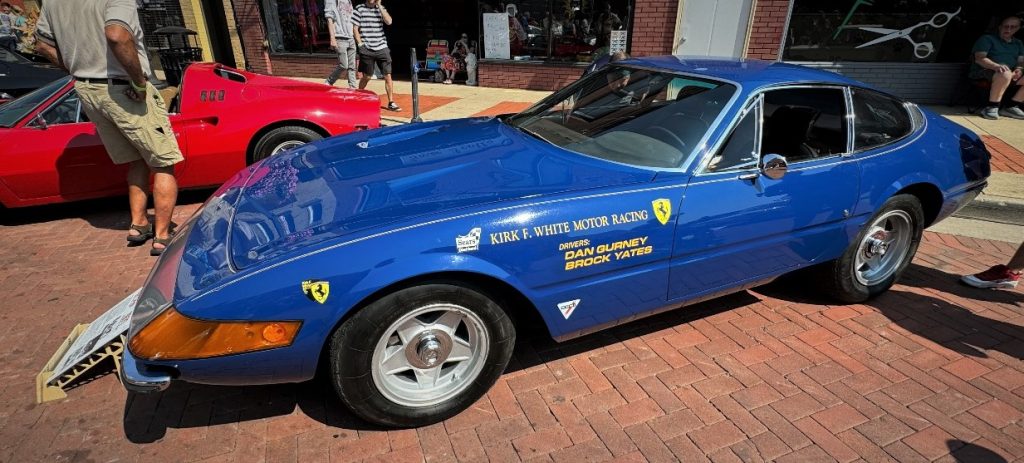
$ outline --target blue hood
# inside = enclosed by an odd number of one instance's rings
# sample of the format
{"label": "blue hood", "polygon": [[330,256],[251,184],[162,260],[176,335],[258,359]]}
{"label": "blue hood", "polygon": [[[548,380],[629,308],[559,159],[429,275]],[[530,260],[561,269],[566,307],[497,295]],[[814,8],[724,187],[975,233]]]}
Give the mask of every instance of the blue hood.
{"label": "blue hood", "polygon": [[230,255],[237,268],[245,268],[259,261],[334,238],[376,227],[383,232],[391,223],[435,216],[439,213],[528,197],[652,181],[655,172],[620,165],[570,152],[526,135],[496,119],[488,118],[413,124],[331,138],[271,158],[256,166],[235,205],[230,236]]}

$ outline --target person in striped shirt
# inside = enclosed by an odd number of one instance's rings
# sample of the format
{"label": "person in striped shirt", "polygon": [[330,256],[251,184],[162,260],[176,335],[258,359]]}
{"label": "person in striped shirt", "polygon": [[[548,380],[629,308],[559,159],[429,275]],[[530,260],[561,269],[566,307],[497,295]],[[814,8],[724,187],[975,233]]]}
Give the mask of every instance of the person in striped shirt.
{"label": "person in striped shirt", "polygon": [[355,38],[359,57],[359,69],[362,75],[359,85],[359,89],[364,89],[373,75],[375,63],[384,75],[386,93],[389,101],[386,109],[399,112],[401,108],[394,102],[393,93],[392,68],[392,60],[384,32],[383,25],[392,25],[392,18],[379,0],[368,0],[363,4],[357,6],[352,18],[353,24],[353,34]]}

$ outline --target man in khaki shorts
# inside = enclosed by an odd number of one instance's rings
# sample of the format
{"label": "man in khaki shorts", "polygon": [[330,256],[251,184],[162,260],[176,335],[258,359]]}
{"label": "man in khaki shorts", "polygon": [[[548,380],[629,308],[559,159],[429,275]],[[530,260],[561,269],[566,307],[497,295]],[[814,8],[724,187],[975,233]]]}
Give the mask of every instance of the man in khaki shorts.
{"label": "man in khaki shorts", "polygon": [[[173,165],[183,160],[167,115],[165,102],[146,77],[150,66],[145,49],[135,0],[47,0],[40,13],[36,29],[37,51],[72,75],[85,112],[96,128],[113,163],[130,165],[127,180],[132,221],[127,238],[129,242],[141,244],[153,237],[151,255],[160,255],[169,243],[171,218],[177,195],[177,184],[174,176]],[[155,210],[155,227],[149,221],[146,213],[149,173],[153,174],[153,190]]]}

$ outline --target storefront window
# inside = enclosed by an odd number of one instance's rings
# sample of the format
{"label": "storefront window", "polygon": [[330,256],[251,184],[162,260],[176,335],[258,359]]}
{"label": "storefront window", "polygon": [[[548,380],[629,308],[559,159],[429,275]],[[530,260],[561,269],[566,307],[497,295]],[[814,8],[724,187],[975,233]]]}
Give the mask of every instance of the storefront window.
{"label": "storefront window", "polygon": [[[184,26],[183,14],[180,6],[176,0],[136,0],[137,8],[146,46],[152,49],[159,48],[164,45],[159,36],[152,32],[156,29],[167,26]],[[0,13],[5,15],[0,21],[0,25],[9,24],[17,40],[15,45],[17,51],[24,53],[34,53],[35,45],[35,31],[42,4],[42,0],[2,0],[11,7],[8,13]]]}
{"label": "storefront window", "polygon": [[572,62],[590,62],[594,56],[608,53],[612,32],[628,30],[633,0],[566,0],[562,1],[534,0],[525,0],[514,3],[479,3],[481,17],[483,59],[546,60]]}
{"label": "storefront window", "polygon": [[955,0],[926,0],[893,2],[872,0],[795,0],[786,37],[783,59],[795,61],[933,62],[967,62],[972,44],[977,37],[986,32],[1005,14],[1015,13],[1013,1],[967,2]]}
{"label": "storefront window", "polygon": [[267,30],[267,38],[272,52],[279,53],[331,53],[329,32],[326,18],[324,14],[324,0],[260,0]]}

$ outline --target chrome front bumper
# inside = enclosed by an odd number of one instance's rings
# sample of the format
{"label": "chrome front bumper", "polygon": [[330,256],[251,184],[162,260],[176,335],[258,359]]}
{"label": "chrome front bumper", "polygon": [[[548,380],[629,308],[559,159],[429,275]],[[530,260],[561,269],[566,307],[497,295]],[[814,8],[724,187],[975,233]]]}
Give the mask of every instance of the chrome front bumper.
{"label": "chrome front bumper", "polygon": [[149,393],[163,391],[170,385],[172,378],[166,374],[157,374],[149,372],[145,372],[140,367],[136,358],[131,355],[126,345],[123,351],[120,374],[121,382],[128,391],[139,393]]}

